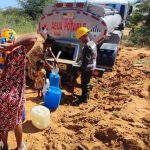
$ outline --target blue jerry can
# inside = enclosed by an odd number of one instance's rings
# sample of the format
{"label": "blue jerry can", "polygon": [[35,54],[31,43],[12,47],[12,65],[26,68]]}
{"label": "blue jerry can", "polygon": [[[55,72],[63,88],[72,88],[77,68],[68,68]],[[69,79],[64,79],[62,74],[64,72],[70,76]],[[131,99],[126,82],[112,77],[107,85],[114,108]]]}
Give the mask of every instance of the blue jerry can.
{"label": "blue jerry can", "polygon": [[49,74],[50,86],[59,87],[60,79],[60,77],[58,73],[51,73]]}
{"label": "blue jerry can", "polygon": [[44,105],[48,108],[53,110],[54,109],[58,108],[58,107],[60,103],[62,93],[60,88],[52,86],[51,85],[49,89],[46,93],[44,99]]}

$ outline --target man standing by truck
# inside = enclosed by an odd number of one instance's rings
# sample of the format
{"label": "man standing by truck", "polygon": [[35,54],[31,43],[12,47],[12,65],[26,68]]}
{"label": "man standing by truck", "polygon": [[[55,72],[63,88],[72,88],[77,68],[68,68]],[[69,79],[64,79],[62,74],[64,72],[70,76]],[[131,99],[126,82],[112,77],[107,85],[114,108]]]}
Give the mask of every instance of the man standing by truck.
{"label": "man standing by truck", "polygon": [[97,48],[95,42],[90,39],[89,34],[90,30],[84,27],[80,27],[76,30],[75,35],[76,33],[76,38],[83,44],[81,60],[82,62],[80,69],[79,67],[79,72],[81,72],[81,82],[82,94],[80,98],[79,99],[81,103],[84,102],[86,103],[87,102],[89,98],[90,86],[90,81],[93,71],[96,67]]}

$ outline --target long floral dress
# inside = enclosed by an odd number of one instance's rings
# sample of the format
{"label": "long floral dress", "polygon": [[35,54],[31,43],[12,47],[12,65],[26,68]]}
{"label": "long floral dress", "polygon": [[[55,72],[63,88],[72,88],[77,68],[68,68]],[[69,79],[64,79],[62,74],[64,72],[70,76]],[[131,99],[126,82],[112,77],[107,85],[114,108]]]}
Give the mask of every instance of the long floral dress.
{"label": "long floral dress", "polygon": [[25,89],[25,70],[26,64],[25,59],[26,51],[25,47],[21,46],[20,46],[16,48],[7,56],[6,66],[5,75],[1,80],[0,78],[0,131],[6,131],[13,130],[16,125],[22,122],[22,114],[24,107],[25,99],[24,95]]}

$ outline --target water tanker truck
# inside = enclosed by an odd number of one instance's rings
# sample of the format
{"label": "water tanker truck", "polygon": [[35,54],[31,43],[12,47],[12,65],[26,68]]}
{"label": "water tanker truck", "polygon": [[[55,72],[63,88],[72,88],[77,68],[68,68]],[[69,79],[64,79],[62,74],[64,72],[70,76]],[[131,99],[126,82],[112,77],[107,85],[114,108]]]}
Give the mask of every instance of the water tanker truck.
{"label": "water tanker truck", "polygon": [[[101,3],[100,0],[96,0],[94,1],[91,0],[82,2],[60,1],[51,6],[48,6],[44,8],[42,17],[39,23],[38,31],[45,40],[46,40],[48,36],[53,38],[56,42],[53,42],[52,51],[57,58],[58,58],[59,66],[61,70],[68,75],[73,72],[74,69],[81,66],[78,62],[79,58],[80,59],[82,51],[82,46],[80,42],[76,39],[75,34],[76,29],[82,26],[86,27],[91,30],[90,35],[91,39],[97,44],[97,61],[96,68],[93,75],[102,76],[105,71],[111,71],[115,62],[116,56],[119,48],[119,44],[121,40],[127,14],[128,5],[122,1],[122,3],[118,1],[113,3],[113,7],[112,8],[109,2],[105,3]],[[53,57],[48,56],[46,60],[50,63],[54,61]],[[59,59],[58,57],[59,54]]]}

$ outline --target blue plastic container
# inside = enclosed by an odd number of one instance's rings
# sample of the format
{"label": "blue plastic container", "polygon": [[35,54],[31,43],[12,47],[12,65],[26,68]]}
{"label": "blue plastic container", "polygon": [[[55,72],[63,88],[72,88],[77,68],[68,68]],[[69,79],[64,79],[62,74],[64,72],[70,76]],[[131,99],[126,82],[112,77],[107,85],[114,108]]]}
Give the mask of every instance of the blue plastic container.
{"label": "blue plastic container", "polygon": [[53,110],[57,108],[58,108],[58,107],[60,103],[62,93],[60,88],[52,86],[51,86],[47,92],[46,93],[44,99],[44,105],[48,108]]}
{"label": "blue plastic container", "polygon": [[59,87],[60,79],[60,78],[59,74],[55,73],[51,73],[49,74],[50,86]]}
{"label": "blue plastic container", "polygon": [[5,44],[6,40],[6,38],[1,38],[0,41],[1,44]]}

